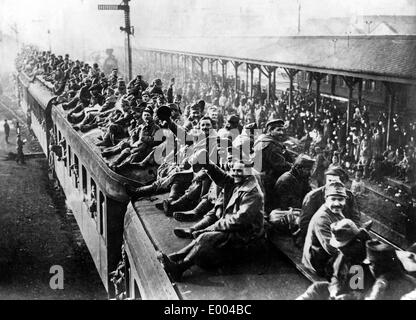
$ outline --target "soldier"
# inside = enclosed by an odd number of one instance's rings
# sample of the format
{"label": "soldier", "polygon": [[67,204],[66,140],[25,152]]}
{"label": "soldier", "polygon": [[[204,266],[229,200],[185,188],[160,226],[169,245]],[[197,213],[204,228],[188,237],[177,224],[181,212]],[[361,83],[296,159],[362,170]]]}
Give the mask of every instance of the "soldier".
{"label": "soldier", "polygon": [[315,161],[308,156],[300,154],[297,158],[293,166],[290,171],[286,172],[279,177],[274,187],[274,202],[273,209],[278,208],[282,210],[287,210],[290,208],[301,208],[304,197],[311,189],[309,182],[310,174]]}
{"label": "soldier", "polygon": [[333,182],[325,187],[325,202],[311,219],[305,240],[302,261],[303,265],[320,276],[327,277],[332,275],[332,264],[337,254],[337,249],[332,246],[330,242],[331,238],[331,224],[341,220],[345,218],[343,211],[345,207],[347,195],[345,186],[340,182]]}
{"label": "soldier", "polygon": [[4,124],[5,140],[8,145],[9,143],[9,141],[8,141],[10,133],[10,127],[7,121],[8,120],[4,120]]}
{"label": "soldier", "polygon": [[367,257],[364,263],[368,264],[371,272],[376,280],[365,300],[398,300],[403,296],[415,290],[416,286],[416,279],[405,273],[404,268],[398,257],[394,248],[377,240],[372,240],[367,242],[366,247],[367,253]]}
{"label": "soldier", "polygon": [[[359,229],[351,219],[344,219],[331,225],[332,236],[330,242],[333,247],[338,249],[339,253],[333,265],[334,271],[330,282],[320,281],[311,285],[304,294],[297,298],[297,300],[361,300],[364,296],[369,288],[373,285],[374,280],[367,265],[364,264],[366,253],[366,242],[371,239],[368,233],[365,229]],[[356,281],[360,280],[362,285],[355,288],[351,288],[351,281],[354,276]],[[358,275],[356,269],[351,267],[361,267],[364,272]]]}
{"label": "soldier", "polygon": [[160,142],[156,142],[154,139],[156,132],[160,129],[158,125],[153,121],[153,109],[147,107],[142,114],[143,123],[137,128],[137,137],[135,142],[130,145],[131,148],[124,149],[120,156],[111,163],[110,167],[114,169],[120,169],[130,164],[137,163],[144,160],[156,145],[160,144]]}
{"label": "soldier", "polygon": [[25,164],[24,154],[23,151],[23,147],[25,143],[21,138],[21,136],[19,133],[17,136],[16,146],[17,150],[17,155],[16,162],[18,163]]}
{"label": "soldier", "polygon": [[[309,223],[316,212],[325,202],[325,185],[308,193],[303,200],[299,221],[299,230],[297,234],[297,241],[298,246],[302,246],[307,232]],[[347,195],[345,208],[343,212],[346,218],[353,220],[358,225],[360,225],[360,217],[361,215],[359,210],[357,201],[351,191],[346,190]],[[340,167],[331,167],[325,172],[326,178],[326,184],[337,181],[345,184],[348,180],[348,174]]]}
{"label": "soldier", "polygon": [[[212,163],[206,165],[208,174],[217,185],[224,188],[224,198],[222,215],[218,217],[214,214],[208,214],[198,225],[198,230],[194,229],[192,234],[195,239],[186,247],[168,257],[160,252],[159,259],[175,281],[179,281],[184,271],[195,265],[205,268],[212,268],[242,257],[246,254],[249,247],[264,237],[263,213],[264,203],[264,197],[261,189],[250,167],[241,162],[236,162],[232,168],[231,175],[227,174],[218,167]],[[189,160],[193,164],[199,158],[206,159],[206,150],[202,150]]]}
{"label": "soldier", "polygon": [[291,162],[287,153],[285,147],[282,143],[285,136],[284,121],[280,119],[269,121],[266,125],[266,134],[260,136],[254,144],[254,157],[255,165],[261,170],[262,178],[262,186],[265,191],[265,211],[270,212],[273,206],[273,188],[278,178],[285,172],[290,170],[292,166]]}

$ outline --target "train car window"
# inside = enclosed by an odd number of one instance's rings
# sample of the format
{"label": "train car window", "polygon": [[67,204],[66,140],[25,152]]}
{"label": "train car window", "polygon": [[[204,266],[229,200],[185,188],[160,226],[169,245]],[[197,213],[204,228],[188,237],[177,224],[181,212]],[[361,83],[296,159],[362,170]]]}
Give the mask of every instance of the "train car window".
{"label": "train car window", "polygon": [[[68,164],[69,168],[73,167],[72,166],[72,153],[71,146],[69,145],[67,145],[67,154]],[[71,169],[70,169],[69,170],[69,175],[71,178],[72,174]]]}
{"label": "train car window", "polygon": [[82,190],[85,195],[87,195],[88,194],[87,189],[88,191],[87,172],[83,164],[81,167],[81,172],[82,186]]}
{"label": "train car window", "polygon": [[79,162],[78,158],[76,154],[74,154],[74,164],[73,164],[71,169],[72,169],[74,175],[75,187],[78,188],[79,180]]}
{"label": "train car window", "polygon": [[91,177],[90,182],[90,192],[89,196],[90,202],[89,207],[91,215],[92,218],[97,219],[100,215],[100,206],[97,206],[97,200],[98,202],[97,196],[98,198],[97,187],[95,182]]}
{"label": "train car window", "polygon": [[105,240],[105,233],[104,229],[105,227],[106,211],[106,203],[105,205],[106,200],[104,194],[101,192],[99,192],[99,200],[100,206],[99,204],[100,209],[99,222],[99,229],[100,235],[102,235]]}

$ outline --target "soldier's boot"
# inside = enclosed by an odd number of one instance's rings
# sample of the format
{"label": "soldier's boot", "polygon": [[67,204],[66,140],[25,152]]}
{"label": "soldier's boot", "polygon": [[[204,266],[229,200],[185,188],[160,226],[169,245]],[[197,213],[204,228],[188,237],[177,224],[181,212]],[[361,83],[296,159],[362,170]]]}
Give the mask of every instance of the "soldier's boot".
{"label": "soldier's boot", "polygon": [[124,149],[121,154],[115,159],[110,163],[110,167],[113,168],[115,168],[121,164],[124,160],[130,156],[130,150],[128,149]]}
{"label": "soldier's boot", "polygon": [[188,269],[194,264],[190,261],[186,261],[176,262],[172,260],[167,256],[161,252],[158,252],[158,259],[162,264],[166,271],[171,276],[172,280],[176,281],[180,281],[184,272]]}
{"label": "soldier's boot", "polygon": [[192,233],[195,231],[202,230],[206,228],[211,225],[214,221],[214,219],[213,218],[209,216],[205,216],[204,218],[197,223],[191,227],[187,228],[176,228],[174,229],[174,233],[177,237],[182,238],[188,239],[192,239],[194,238]]}
{"label": "soldier's boot", "polygon": [[165,211],[164,207],[169,205],[167,203],[165,206],[165,202],[169,202],[169,203],[178,199],[179,199],[182,193],[181,192],[182,188],[179,183],[173,183],[171,186],[170,193],[168,199],[163,202],[164,203],[159,203],[155,205],[156,208],[162,211]]}
{"label": "soldier's boot", "polygon": [[84,133],[85,133],[93,129],[97,128],[97,124],[87,124],[83,125],[78,126],[80,127],[80,131]]}
{"label": "soldier's boot", "polygon": [[111,137],[110,139],[110,134],[106,134],[102,139],[103,139],[102,142],[97,143],[96,146],[103,147],[108,147],[112,146]]}
{"label": "soldier's boot", "polygon": [[140,162],[132,162],[131,164],[135,166],[137,168],[143,169],[151,166],[155,165],[154,155],[154,151],[152,151],[145,159]]}
{"label": "soldier's boot", "polygon": [[156,184],[152,184],[150,185],[137,188],[134,188],[130,186],[127,184],[125,184],[126,193],[132,198],[136,198],[136,199],[141,197],[150,196],[156,193],[157,189],[157,188]]}
{"label": "soldier's boot", "polygon": [[177,200],[172,201],[166,200],[163,203],[163,207],[165,215],[169,217],[173,215],[173,212],[177,211],[186,210],[193,206],[193,201],[190,200],[187,195],[183,196]]}
{"label": "soldier's boot", "polygon": [[187,211],[183,211],[175,212],[174,211],[173,216],[177,221],[184,222],[195,222],[199,220],[214,207],[213,203],[207,199],[203,199],[193,210]]}

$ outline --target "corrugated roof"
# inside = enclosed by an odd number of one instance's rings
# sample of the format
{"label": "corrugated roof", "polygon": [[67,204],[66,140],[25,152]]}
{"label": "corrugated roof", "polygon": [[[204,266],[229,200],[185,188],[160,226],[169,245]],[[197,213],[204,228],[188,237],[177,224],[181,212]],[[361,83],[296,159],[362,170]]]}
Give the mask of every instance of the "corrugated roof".
{"label": "corrugated roof", "polygon": [[154,38],[140,39],[141,47],[186,53],[203,56],[208,56],[246,61],[253,63],[275,64],[280,66],[301,68],[306,67],[321,69],[330,73],[343,71],[361,75],[385,77],[400,80],[416,82],[416,36],[410,36],[324,36],[311,37],[306,36],[298,37],[278,37],[248,38],[232,37],[224,39],[219,37],[203,38]]}

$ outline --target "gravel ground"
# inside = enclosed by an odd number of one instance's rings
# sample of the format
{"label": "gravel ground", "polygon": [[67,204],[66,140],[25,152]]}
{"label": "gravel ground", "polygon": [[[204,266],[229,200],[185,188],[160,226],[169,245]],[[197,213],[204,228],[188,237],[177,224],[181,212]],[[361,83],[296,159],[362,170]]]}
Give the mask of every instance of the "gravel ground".
{"label": "gravel ground", "polygon": [[[11,129],[11,136],[9,140],[12,144],[7,145],[4,140],[3,123],[4,119],[14,119],[15,115],[0,105],[0,237],[0,299],[106,299],[107,295],[73,217],[66,214],[64,200],[51,186],[47,177],[47,159],[29,159],[25,165],[18,165],[14,160],[5,160],[10,152],[16,152],[15,140],[16,134],[13,125]],[[64,272],[64,290],[52,290],[48,284],[52,276],[49,272],[53,265],[62,265]],[[28,140],[24,152],[40,152],[39,146],[24,127],[22,136]],[[6,99],[7,104],[16,112],[21,112]]]}

